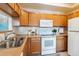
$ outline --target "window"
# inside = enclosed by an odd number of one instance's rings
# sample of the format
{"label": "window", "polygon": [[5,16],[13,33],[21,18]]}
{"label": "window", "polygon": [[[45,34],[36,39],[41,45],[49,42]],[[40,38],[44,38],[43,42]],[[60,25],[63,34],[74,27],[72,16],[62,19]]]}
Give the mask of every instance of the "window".
{"label": "window", "polygon": [[8,15],[2,11],[0,11],[0,31],[5,31],[12,30],[12,20],[11,16]]}

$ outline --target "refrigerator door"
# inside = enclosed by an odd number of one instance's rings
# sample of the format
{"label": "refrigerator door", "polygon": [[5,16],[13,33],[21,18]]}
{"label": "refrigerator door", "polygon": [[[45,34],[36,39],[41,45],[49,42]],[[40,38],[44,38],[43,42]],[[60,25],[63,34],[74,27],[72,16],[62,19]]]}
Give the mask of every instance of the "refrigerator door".
{"label": "refrigerator door", "polygon": [[79,31],[79,17],[75,17],[77,18],[73,18],[69,20],[68,21],[68,31],[74,31],[72,30],[77,31]]}
{"label": "refrigerator door", "polygon": [[68,32],[68,54],[72,56],[79,56],[79,32]]}

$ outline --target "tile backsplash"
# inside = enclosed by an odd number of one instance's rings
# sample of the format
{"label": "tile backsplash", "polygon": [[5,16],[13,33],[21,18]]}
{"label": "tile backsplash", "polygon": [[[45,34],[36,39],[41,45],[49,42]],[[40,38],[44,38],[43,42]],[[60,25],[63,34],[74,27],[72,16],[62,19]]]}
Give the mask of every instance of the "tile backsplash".
{"label": "tile backsplash", "polygon": [[60,34],[67,33],[67,27],[59,27],[59,32]]}
{"label": "tile backsplash", "polygon": [[[37,33],[38,34],[39,34],[38,31],[40,27],[31,27],[19,26],[15,26],[14,29],[15,33],[18,34],[31,34],[33,32]],[[67,29],[66,27],[52,27],[52,29],[56,29],[58,31],[56,32],[57,34],[60,33],[58,34],[64,33],[68,30]]]}
{"label": "tile backsplash", "polygon": [[18,34],[31,34],[32,30],[34,32],[38,30],[38,27],[26,27],[18,26],[20,27],[17,26],[15,27],[14,28],[15,32]]}

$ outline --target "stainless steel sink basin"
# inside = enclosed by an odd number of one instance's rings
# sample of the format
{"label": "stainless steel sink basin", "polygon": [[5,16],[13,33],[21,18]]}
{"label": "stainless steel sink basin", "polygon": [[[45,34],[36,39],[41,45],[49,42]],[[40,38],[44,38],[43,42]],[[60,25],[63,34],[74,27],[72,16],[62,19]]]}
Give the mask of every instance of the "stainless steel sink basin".
{"label": "stainless steel sink basin", "polygon": [[22,45],[24,40],[24,37],[18,37],[14,38],[10,38],[6,40],[0,42],[0,48],[9,48],[18,47]]}

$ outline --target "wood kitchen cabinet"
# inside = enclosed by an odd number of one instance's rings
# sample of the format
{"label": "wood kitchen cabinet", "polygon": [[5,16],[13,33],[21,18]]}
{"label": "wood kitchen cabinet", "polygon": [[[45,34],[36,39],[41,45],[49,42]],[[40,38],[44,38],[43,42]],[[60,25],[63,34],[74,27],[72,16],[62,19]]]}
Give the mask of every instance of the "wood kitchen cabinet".
{"label": "wood kitchen cabinet", "polygon": [[52,14],[40,14],[41,17],[39,18],[43,19],[52,20],[53,19]]}
{"label": "wood kitchen cabinet", "polygon": [[53,26],[67,26],[67,16],[66,15],[62,15],[52,14],[41,14],[41,19],[53,20]]}
{"label": "wood kitchen cabinet", "polygon": [[40,25],[39,21],[40,23],[40,14],[29,13],[29,25],[32,26],[39,26]]}
{"label": "wood kitchen cabinet", "polygon": [[54,26],[67,26],[67,16],[65,15],[53,15],[53,18]]}
{"label": "wood kitchen cabinet", "polygon": [[29,16],[29,25],[32,26],[39,26],[40,24],[40,20],[43,19],[48,20],[52,20],[52,14],[38,14],[30,13]]}
{"label": "wood kitchen cabinet", "polygon": [[15,3],[15,10],[18,14],[19,16],[20,14],[20,10],[21,12],[20,7],[19,5]]}
{"label": "wood kitchen cabinet", "polygon": [[13,9],[12,14],[12,16],[19,16],[20,14],[20,10],[21,12],[20,6],[16,3],[8,3],[9,6]]}
{"label": "wood kitchen cabinet", "polygon": [[29,16],[29,25],[34,26],[39,26],[40,24],[40,20],[42,19],[49,20],[53,20],[53,26],[67,26],[67,16],[65,15],[52,14],[38,14],[30,13]]}
{"label": "wood kitchen cabinet", "polygon": [[30,54],[30,40],[31,42],[30,38],[26,38],[27,42],[26,40],[22,53],[23,51],[23,56],[31,55]]}
{"label": "wood kitchen cabinet", "polygon": [[31,50],[30,48],[31,52],[31,55],[34,55],[37,54],[35,55],[40,54],[41,46],[40,48],[41,41],[40,43],[40,38],[38,37],[34,37],[32,38],[31,39]]}
{"label": "wood kitchen cabinet", "polygon": [[28,40],[27,53],[27,55],[40,55],[41,51],[40,53],[41,48],[40,43],[41,45],[40,41],[40,37],[29,37]]}
{"label": "wood kitchen cabinet", "polygon": [[69,19],[77,17],[79,17],[79,11],[75,11],[77,12],[72,13],[67,16],[68,18]]}
{"label": "wood kitchen cabinet", "polygon": [[63,51],[67,51],[67,37],[65,36],[57,36],[56,43],[56,51],[59,52]]}
{"label": "wood kitchen cabinet", "polygon": [[21,9],[20,21],[20,25],[24,26],[28,25],[28,12],[26,12],[22,10]]}

